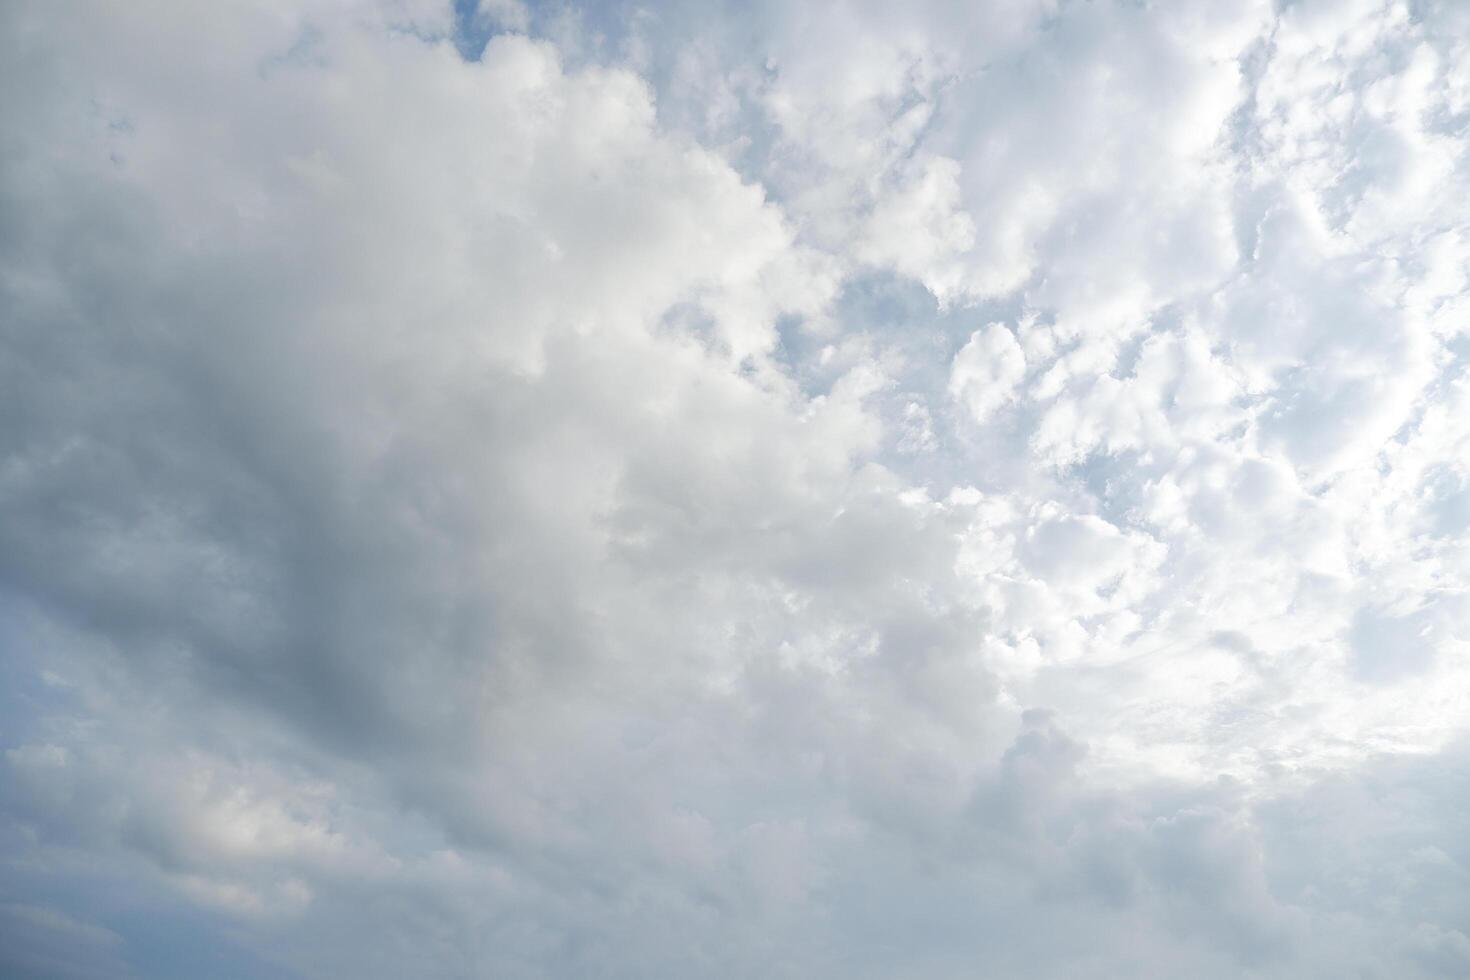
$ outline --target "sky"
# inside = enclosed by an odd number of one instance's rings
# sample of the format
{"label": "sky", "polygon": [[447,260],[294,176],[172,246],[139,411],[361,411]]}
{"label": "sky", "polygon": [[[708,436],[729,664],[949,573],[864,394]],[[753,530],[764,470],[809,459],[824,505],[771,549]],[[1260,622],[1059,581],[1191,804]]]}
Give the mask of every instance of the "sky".
{"label": "sky", "polygon": [[523,1],[519,0],[12,0],[0,4],[0,976],[23,978],[1092,978],[1444,978],[1470,976],[1470,5],[1454,0]]}

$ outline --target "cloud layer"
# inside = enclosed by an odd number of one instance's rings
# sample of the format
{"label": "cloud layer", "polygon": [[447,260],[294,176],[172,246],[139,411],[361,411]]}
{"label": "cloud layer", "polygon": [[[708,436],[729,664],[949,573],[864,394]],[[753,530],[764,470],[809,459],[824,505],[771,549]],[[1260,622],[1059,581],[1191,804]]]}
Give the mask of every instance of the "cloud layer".
{"label": "cloud layer", "polygon": [[0,973],[23,976],[968,977],[1452,977],[1470,973],[1470,741],[1470,339],[1470,13],[1454,2],[1124,3],[589,5],[358,0],[72,5],[21,1],[0,12]]}

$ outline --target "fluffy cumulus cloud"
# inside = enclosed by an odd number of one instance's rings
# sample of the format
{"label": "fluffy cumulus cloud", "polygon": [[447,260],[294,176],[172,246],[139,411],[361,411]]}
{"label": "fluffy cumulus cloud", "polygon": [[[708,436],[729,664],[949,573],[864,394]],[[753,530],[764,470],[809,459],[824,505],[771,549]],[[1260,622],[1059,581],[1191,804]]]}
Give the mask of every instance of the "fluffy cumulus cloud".
{"label": "fluffy cumulus cloud", "polygon": [[349,0],[79,5],[20,0],[0,9],[0,974],[29,977],[1358,977],[1391,980],[1470,975],[1470,278],[1470,8],[1450,0],[716,4]]}

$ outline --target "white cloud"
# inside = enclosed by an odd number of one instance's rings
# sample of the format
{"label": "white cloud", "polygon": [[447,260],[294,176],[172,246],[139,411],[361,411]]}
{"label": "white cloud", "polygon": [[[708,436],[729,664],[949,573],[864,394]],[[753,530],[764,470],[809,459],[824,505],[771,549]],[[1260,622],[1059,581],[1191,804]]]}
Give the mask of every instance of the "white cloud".
{"label": "white cloud", "polygon": [[293,975],[710,976],[1017,976],[1458,976],[1467,961],[1463,756],[1470,642],[1470,389],[1466,380],[1465,14],[1451,4],[1069,3],[754,5],[737,13],[663,6],[283,0],[213,6],[206,30],[182,4],[90,10],[21,2],[0,17],[0,637],[0,972],[69,976]]}
{"label": "white cloud", "polygon": [[975,422],[983,423],[997,410],[1013,398],[1015,390],[1026,374],[1026,360],[1024,352],[1011,333],[1003,324],[993,323],[983,329],[975,331],[953,359],[949,382],[949,393],[961,402]]}

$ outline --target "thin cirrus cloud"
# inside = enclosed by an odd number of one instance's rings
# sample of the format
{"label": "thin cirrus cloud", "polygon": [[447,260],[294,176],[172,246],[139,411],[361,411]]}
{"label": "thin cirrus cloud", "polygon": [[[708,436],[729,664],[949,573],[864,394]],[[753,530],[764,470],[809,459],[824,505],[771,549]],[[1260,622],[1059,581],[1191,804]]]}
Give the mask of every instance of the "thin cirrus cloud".
{"label": "thin cirrus cloud", "polygon": [[634,5],[362,0],[67,5],[21,0],[0,22],[0,972],[16,976],[972,977],[1452,977],[1470,973],[1469,741],[1470,675],[1470,281],[1470,14],[1458,4],[1351,2]]}

